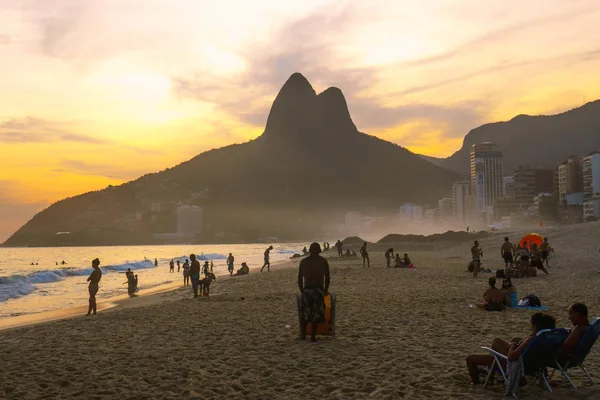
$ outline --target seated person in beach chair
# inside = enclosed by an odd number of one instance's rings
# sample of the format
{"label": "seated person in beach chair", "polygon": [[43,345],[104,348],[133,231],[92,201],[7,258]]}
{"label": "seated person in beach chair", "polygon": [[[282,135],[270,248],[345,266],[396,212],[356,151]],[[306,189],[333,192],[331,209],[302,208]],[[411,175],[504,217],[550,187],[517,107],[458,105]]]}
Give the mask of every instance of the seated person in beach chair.
{"label": "seated person in beach chair", "polygon": [[[550,315],[543,313],[534,313],[531,318],[531,333],[523,339],[516,337],[506,341],[500,338],[495,338],[492,342],[490,350],[504,357],[499,368],[506,364],[506,360],[513,361],[517,360],[524,352],[538,332],[543,330],[555,328],[556,323],[554,318]],[[480,367],[490,367],[486,383],[495,372],[494,366],[497,362],[493,354],[471,354],[466,358],[466,362],[469,374],[473,384],[480,384]],[[504,370],[500,369],[500,371],[505,378]]]}
{"label": "seated person in beach chair", "polygon": [[503,311],[506,305],[510,305],[511,301],[510,297],[502,291],[495,287],[496,283],[496,277],[491,276],[488,281],[490,287],[485,291],[483,296],[484,300],[484,305],[478,305],[478,307],[484,309],[488,311]]}
{"label": "seated person in beach chair", "polygon": [[249,267],[248,267],[246,262],[243,262],[241,265],[240,269],[238,269],[238,271],[232,276],[248,275],[249,273]]}
{"label": "seated person in beach chair", "polygon": [[536,268],[543,271],[544,273],[548,275],[548,272],[544,266],[541,250],[536,246],[538,245],[534,243],[532,246],[531,253],[531,267]]}
{"label": "seated person in beach chair", "polygon": [[588,308],[582,303],[574,303],[569,309],[569,319],[573,325],[569,335],[561,347],[557,356],[554,361],[547,367],[560,370],[573,388],[577,389],[577,387],[567,373],[567,369],[578,367],[584,372],[592,384],[596,383],[582,364],[600,335],[600,318],[596,318],[591,324],[588,320]]}

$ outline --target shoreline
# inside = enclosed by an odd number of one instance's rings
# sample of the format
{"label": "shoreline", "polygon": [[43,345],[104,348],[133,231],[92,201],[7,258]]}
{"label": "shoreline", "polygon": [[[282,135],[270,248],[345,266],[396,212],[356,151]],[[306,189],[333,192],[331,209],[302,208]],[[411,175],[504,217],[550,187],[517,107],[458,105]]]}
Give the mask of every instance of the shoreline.
{"label": "shoreline", "polygon": [[[166,299],[160,299],[161,294],[186,290],[191,290],[191,286],[184,286],[180,283],[172,283],[168,284],[156,286],[146,290],[141,294],[131,297],[126,294],[119,295],[104,299],[97,303],[97,313],[104,312],[125,308],[142,307],[153,304],[160,303]],[[0,318],[0,332],[7,330],[36,325],[40,325],[50,322],[80,317],[84,317],[88,309],[88,304],[79,306],[20,315],[12,317]],[[277,270],[291,267],[292,261],[301,258],[276,261],[271,264],[271,269],[277,268]],[[260,267],[250,268],[250,272],[260,273]],[[216,275],[217,278],[229,278],[230,276],[226,274]],[[290,266],[286,266],[289,262]]]}

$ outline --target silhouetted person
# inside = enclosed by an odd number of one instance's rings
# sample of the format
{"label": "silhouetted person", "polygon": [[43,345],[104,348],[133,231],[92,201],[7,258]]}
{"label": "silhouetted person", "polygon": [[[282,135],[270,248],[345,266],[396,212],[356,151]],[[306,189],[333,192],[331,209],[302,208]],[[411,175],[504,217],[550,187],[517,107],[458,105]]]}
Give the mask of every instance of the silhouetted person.
{"label": "silhouetted person", "polygon": [[338,240],[335,245],[336,249],[337,248],[338,257],[343,257],[343,245],[341,241],[339,240]]}
{"label": "silhouetted person", "polygon": [[324,257],[320,256],[321,249],[319,243],[312,243],[309,248],[309,256],[301,260],[299,267],[298,280],[298,286],[302,296],[301,316],[305,326],[301,339],[305,341],[306,335],[306,325],[311,323],[311,341],[316,341],[316,331],[319,323],[325,322],[325,309],[324,296],[327,294],[330,283],[330,274],[328,261]]}
{"label": "silhouetted person", "polygon": [[547,268],[548,266],[548,262],[550,245],[546,236],[540,246],[541,253],[542,257],[542,262],[545,262]]}
{"label": "silhouetted person", "polygon": [[266,266],[269,273],[270,271],[270,251],[273,250],[273,246],[269,246],[264,253],[264,264],[261,269],[261,272],[263,272],[263,270]]}
{"label": "silhouetted person", "polygon": [[97,312],[96,295],[99,289],[99,283],[102,276],[102,272],[99,267],[101,261],[97,258],[92,261],[93,272],[90,275],[87,280],[89,284],[88,288],[90,297],[89,298],[89,307],[87,315],[88,316],[93,312],[94,316]]}
{"label": "silhouetted person", "polygon": [[190,277],[192,282],[192,286],[194,295],[194,298],[198,297],[198,289],[200,277],[200,265],[197,259],[196,258],[195,254],[191,254],[190,257],[191,262],[190,271]]}
{"label": "silhouetted person", "polygon": [[504,237],[504,242],[501,247],[501,256],[503,257],[505,264],[505,268],[508,268],[509,264],[513,264],[514,249],[514,245],[510,242],[508,237]]}
{"label": "silhouetted person", "polygon": [[180,260],[177,260],[176,265],[177,263],[177,272],[180,272],[180,266],[181,268]]}
{"label": "silhouetted person", "polygon": [[227,265],[230,276],[232,276],[234,271],[234,256],[230,252],[229,255],[227,259]]}
{"label": "silhouetted person", "polygon": [[189,262],[186,258],[186,260],[183,265],[183,272],[184,286],[189,286],[190,276],[190,267]]}
{"label": "silhouetted person", "polygon": [[169,264],[170,267],[169,272],[172,273],[174,272],[174,260],[172,259]]}
{"label": "silhouetted person", "polygon": [[308,251],[306,247],[307,246],[305,246],[302,251],[302,252],[305,257],[308,253]]}
{"label": "silhouetted person", "polygon": [[474,241],[474,245],[471,249],[471,253],[473,266],[473,275],[476,279],[479,272],[480,272],[481,264],[481,257],[483,254],[482,249],[479,248],[479,243],[476,239],[476,241]]}
{"label": "silhouetted person", "polygon": [[385,256],[387,268],[390,268],[391,266],[391,261],[394,257],[394,252],[393,248],[391,248],[387,250],[384,255]]}
{"label": "silhouetted person", "polygon": [[366,242],[361,246],[360,251],[360,253],[362,257],[363,261],[363,268],[367,267],[370,268],[370,264],[369,255],[367,249],[367,242]]}
{"label": "silhouetted person", "polygon": [[209,274],[209,262],[207,261],[205,261],[205,263],[203,267],[203,274],[206,278]]}
{"label": "silhouetted person", "polygon": [[210,272],[212,275],[214,266],[212,259],[210,262]]}
{"label": "silhouetted person", "polygon": [[137,283],[133,273],[129,267],[125,274],[127,281],[125,282],[128,286],[128,295],[131,297],[135,294]]}
{"label": "silhouetted person", "polygon": [[155,266],[158,266],[158,263],[157,258],[155,258],[154,263]]}

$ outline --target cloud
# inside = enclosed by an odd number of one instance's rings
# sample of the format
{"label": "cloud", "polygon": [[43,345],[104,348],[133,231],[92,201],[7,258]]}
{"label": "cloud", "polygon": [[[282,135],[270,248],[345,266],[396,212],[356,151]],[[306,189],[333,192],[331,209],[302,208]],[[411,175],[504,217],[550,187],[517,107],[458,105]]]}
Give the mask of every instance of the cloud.
{"label": "cloud", "polygon": [[38,143],[65,142],[71,142],[89,144],[107,144],[106,140],[88,136],[63,130],[64,123],[59,123],[32,117],[27,117],[19,119],[13,119],[0,123],[0,143],[13,144]]}
{"label": "cloud", "polygon": [[127,166],[98,163],[92,163],[80,160],[68,159],[60,161],[60,168],[51,169],[51,172],[58,173],[68,173],[87,176],[97,176],[112,179],[126,181],[137,178],[149,172],[153,172],[155,171],[150,171],[146,168],[141,168],[137,166]]}

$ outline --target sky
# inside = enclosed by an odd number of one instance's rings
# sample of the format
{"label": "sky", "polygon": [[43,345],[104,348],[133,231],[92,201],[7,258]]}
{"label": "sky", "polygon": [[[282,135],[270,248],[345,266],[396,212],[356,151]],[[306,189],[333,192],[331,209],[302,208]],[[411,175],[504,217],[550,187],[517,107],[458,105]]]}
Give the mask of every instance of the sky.
{"label": "sky", "polygon": [[359,130],[403,146],[417,153],[445,158],[459,149],[468,131],[484,123],[510,119],[519,114],[550,114],[564,111],[600,97],[600,6],[596,0],[505,0],[496,2],[472,0],[380,0],[376,2],[309,0],[0,0],[0,229],[0,243],[43,208],[63,198],[114,185],[173,166],[207,150],[253,139],[262,134],[271,103],[291,73],[301,72],[319,93],[332,85],[344,92],[353,118]]}

